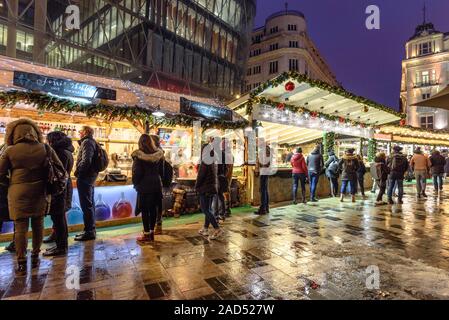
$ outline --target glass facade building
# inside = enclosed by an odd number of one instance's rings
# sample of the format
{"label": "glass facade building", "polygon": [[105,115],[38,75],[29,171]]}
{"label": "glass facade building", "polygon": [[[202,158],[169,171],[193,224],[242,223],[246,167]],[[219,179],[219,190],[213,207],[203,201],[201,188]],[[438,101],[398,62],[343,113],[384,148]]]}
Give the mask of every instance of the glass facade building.
{"label": "glass facade building", "polygon": [[[49,66],[128,80],[172,91],[184,92],[226,98],[241,92],[255,10],[255,0],[48,0],[0,0],[0,54],[6,55],[45,64]],[[65,22],[71,15],[66,13],[66,7],[75,4],[80,8],[80,29],[68,29]]]}

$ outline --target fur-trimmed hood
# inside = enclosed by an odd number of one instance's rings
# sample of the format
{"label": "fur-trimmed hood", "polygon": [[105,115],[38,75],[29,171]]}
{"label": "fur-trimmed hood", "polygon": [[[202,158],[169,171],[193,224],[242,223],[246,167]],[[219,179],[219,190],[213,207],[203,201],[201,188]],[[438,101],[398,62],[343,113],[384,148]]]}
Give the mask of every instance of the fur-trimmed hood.
{"label": "fur-trimmed hood", "polygon": [[130,155],[134,158],[136,158],[140,160],[148,162],[156,163],[158,162],[164,158],[164,151],[161,149],[157,149],[159,150],[152,154],[150,154],[144,153],[144,152],[140,150],[136,150]]}
{"label": "fur-trimmed hood", "polygon": [[358,159],[357,155],[345,154],[343,157],[343,159],[348,160],[356,160]]}
{"label": "fur-trimmed hood", "polygon": [[43,143],[44,141],[43,136],[39,128],[36,123],[29,119],[23,118],[24,119],[19,119],[9,123],[6,128],[5,139],[5,143],[7,146],[11,146],[23,141],[28,142],[38,142]]}

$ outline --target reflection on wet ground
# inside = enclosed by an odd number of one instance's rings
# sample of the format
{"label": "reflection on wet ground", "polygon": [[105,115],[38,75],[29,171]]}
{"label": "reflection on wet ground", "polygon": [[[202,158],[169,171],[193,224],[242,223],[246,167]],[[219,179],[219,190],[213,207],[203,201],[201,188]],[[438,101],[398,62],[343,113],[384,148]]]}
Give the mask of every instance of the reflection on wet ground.
{"label": "reflection on wet ground", "polygon": [[[412,189],[408,187],[404,205],[373,207],[373,199],[341,204],[335,199],[323,200],[316,204],[289,206],[273,209],[268,217],[257,217],[250,214],[235,216],[225,222],[225,236],[220,241],[210,241],[197,235],[200,224],[189,224],[165,230],[164,235],[157,237],[155,244],[141,247],[135,243],[135,234],[110,237],[102,236],[95,242],[71,245],[67,258],[43,259],[39,269],[26,277],[13,278],[13,256],[4,252],[0,255],[0,297],[6,299],[276,299],[449,299],[449,187],[441,197],[433,196],[416,202]],[[80,289],[67,289],[65,270],[70,266],[80,267]],[[379,270],[379,288],[374,288],[376,277],[371,271]]]}

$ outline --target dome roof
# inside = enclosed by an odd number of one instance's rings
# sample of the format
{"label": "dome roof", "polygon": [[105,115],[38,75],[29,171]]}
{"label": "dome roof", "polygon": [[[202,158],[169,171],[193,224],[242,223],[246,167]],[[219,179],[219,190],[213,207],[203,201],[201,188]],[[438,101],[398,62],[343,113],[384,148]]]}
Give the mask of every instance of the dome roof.
{"label": "dome roof", "polygon": [[437,31],[432,23],[428,22],[430,23],[424,23],[420,25],[417,26],[415,30],[415,34],[408,40],[410,41],[415,39],[433,34],[442,33],[438,31]]}
{"label": "dome roof", "polygon": [[274,13],[267,17],[266,21],[267,21],[280,16],[289,15],[298,16],[304,19],[305,19],[305,15],[300,11],[296,10],[284,10]]}

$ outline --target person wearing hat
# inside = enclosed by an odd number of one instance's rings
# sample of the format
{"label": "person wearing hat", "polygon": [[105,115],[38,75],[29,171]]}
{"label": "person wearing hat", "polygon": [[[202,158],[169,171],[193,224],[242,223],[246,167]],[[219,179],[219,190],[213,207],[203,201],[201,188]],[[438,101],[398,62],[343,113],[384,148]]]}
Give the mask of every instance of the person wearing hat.
{"label": "person wearing hat", "polygon": [[404,195],[403,184],[404,176],[408,169],[409,165],[407,158],[401,151],[403,148],[397,145],[393,147],[393,151],[392,155],[388,158],[387,166],[390,171],[388,178],[389,182],[388,191],[388,204],[394,204],[393,197],[393,193],[396,185],[398,189],[398,204],[403,204],[403,193]]}
{"label": "person wearing hat", "polygon": [[355,149],[351,148],[351,149],[346,150],[345,154],[339,163],[339,169],[341,172],[341,196],[340,201],[343,203],[346,192],[347,187],[349,186],[349,190],[352,198],[352,202],[355,202],[355,196],[357,189],[357,170],[359,169],[360,163],[357,157],[354,153]]}

